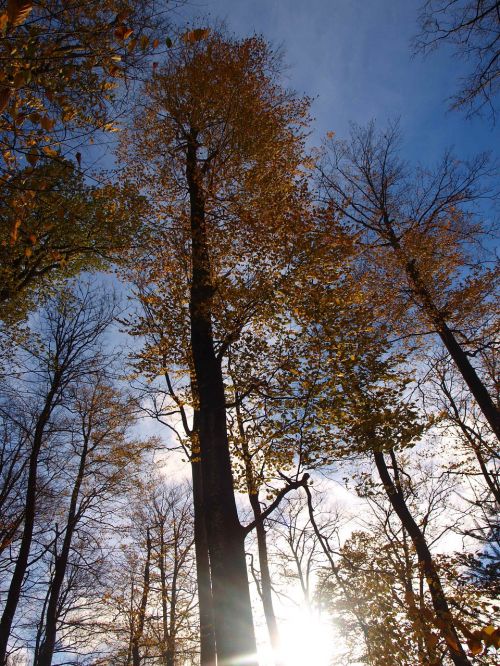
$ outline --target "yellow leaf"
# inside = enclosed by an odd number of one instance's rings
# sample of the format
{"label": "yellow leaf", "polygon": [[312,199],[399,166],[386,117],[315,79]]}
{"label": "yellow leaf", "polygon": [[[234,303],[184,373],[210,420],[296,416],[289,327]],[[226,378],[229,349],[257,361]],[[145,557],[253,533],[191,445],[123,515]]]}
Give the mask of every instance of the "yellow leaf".
{"label": "yellow leaf", "polygon": [[103,126],[103,130],[111,132],[116,132],[120,130],[115,126],[114,126],[112,122],[108,122]]}
{"label": "yellow leaf", "polygon": [[5,29],[8,23],[8,14],[5,12],[0,15],[0,31],[5,31]]}
{"label": "yellow leaf", "polygon": [[491,625],[487,625],[489,626],[484,627],[481,631],[487,635],[490,636],[496,631],[495,627]]}
{"label": "yellow leaf", "polygon": [[57,151],[53,149],[48,146],[44,146],[42,149],[42,150],[47,156],[52,157],[57,157],[58,155]]}

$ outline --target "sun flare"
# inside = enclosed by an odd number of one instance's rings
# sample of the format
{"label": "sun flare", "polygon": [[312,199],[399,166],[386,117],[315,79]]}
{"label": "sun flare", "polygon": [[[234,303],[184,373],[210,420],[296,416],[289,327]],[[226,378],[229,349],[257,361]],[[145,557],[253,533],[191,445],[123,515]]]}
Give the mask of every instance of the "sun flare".
{"label": "sun flare", "polygon": [[333,655],[333,633],[331,624],[322,618],[319,613],[302,608],[298,608],[290,614],[281,626],[281,641],[282,645],[280,659],[283,666],[302,666],[306,664],[314,664],[314,666],[329,666]]}

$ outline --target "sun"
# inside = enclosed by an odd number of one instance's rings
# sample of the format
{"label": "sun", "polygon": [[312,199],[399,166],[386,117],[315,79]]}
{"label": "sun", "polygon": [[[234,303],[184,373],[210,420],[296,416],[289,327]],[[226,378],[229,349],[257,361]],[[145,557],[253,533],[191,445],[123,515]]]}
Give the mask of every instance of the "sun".
{"label": "sun", "polygon": [[308,609],[298,608],[291,611],[280,626],[281,642],[280,661],[283,666],[303,666],[309,664],[316,666],[330,666],[334,652],[334,634],[331,623],[322,618],[319,613]]}

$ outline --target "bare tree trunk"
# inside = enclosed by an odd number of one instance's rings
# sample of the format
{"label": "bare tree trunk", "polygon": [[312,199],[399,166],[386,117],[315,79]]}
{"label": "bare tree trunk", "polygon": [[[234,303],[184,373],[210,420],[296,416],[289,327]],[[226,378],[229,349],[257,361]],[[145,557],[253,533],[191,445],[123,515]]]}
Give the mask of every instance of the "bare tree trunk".
{"label": "bare tree trunk", "polygon": [[12,625],[18,604],[24,579],[27,569],[33,534],[36,512],[38,461],[45,430],[54,406],[55,397],[61,381],[61,372],[55,372],[50,389],[46,397],[43,408],[38,418],[34,432],[32,449],[29,461],[28,476],[24,512],[24,527],[19,551],[10,584],[0,624],[0,665],[5,666],[7,659],[7,649]]}
{"label": "bare tree trunk", "polygon": [[262,519],[262,510],[259,500],[259,493],[252,464],[247,438],[242,419],[238,390],[235,394],[238,427],[244,460],[247,490],[254,517],[257,539],[261,583],[260,590],[264,613],[271,645],[275,656],[279,655],[280,645],[279,631],[273,604],[271,578],[269,566],[265,525]]}
{"label": "bare tree trunk", "polygon": [[199,397],[199,431],[204,504],[210,560],[217,658],[225,666],[233,666],[247,658],[247,664],[255,664],[256,648],[244,546],[244,531],[239,521],[235,499],[227,433],[224,384],[220,360],[216,357],[212,325],[213,289],[205,214],[205,206],[201,168],[198,162],[196,132],[192,130],[188,140],[186,174],[189,187],[191,216],[192,277],[190,303],[192,356]]}
{"label": "bare tree trunk", "polygon": [[260,520],[262,512],[257,492],[249,492],[249,498],[256,523],[256,529],[261,580],[262,602],[271,645],[275,654],[279,654],[280,644],[280,637],[275,613],[273,604],[271,578],[268,557],[268,551],[266,533],[264,522]]}
{"label": "bare tree trunk", "polygon": [[391,451],[391,457],[395,470],[396,483],[391,477],[382,452],[374,452],[375,463],[391,505],[410,537],[417,553],[418,560],[427,581],[437,621],[436,623],[447,645],[452,660],[455,666],[472,666],[460,642],[442,585],[424,535],[420,528],[415,521],[408,508],[398,480],[398,475],[395,454]]}
{"label": "bare tree trunk", "polygon": [[35,666],[51,666],[55,645],[57,630],[58,612],[60,595],[66,571],[73,536],[78,519],[77,510],[78,501],[81,485],[83,481],[89,442],[86,436],[81,454],[78,472],[72,492],[66,525],[66,529],[60,554],[55,554],[54,576],[51,583],[46,615],[44,635],[38,655],[34,662]]}
{"label": "bare tree trunk", "polygon": [[200,666],[216,666],[216,653],[213,612],[213,605],[211,581],[209,556],[202,488],[201,467],[199,460],[191,460],[193,491],[195,550],[198,594],[200,629]]}
{"label": "bare tree trunk", "polygon": [[171,663],[169,659],[169,651],[168,647],[170,643],[170,636],[168,620],[168,609],[167,598],[168,594],[166,578],[165,561],[164,523],[160,523],[159,527],[160,537],[160,548],[158,560],[158,564],[160,572],[161,594],[162,616],[162,645],[161,649],[162,655],[162,661],[164,666],[171,666]]}
{"label": "bare tree trunk", "polygon": [[150,532],[148,527],[147,529],[146,546],[146,558],[143,579],[143,588],[139,610],[137,625],[134,629],[132,641],[132,662],[133,666],[140,666],[141,662],[140,645],[143,637],[146,611],[149,593],[150,581],[150,572],[151,550],[152,550]]}
{"label": "bare tree trunk", "polygon": [[333,554],[328,540],[321,532],[315,518],[312,494],[308,485],[304,485],[307,499],[309,518],[315,534],[328,561],[332,572],[338,585],[341,588],[362,633],[364,638],[368,659],[368,663],[371,663],[372,648],[370,639],[369,628],[360,611],[356,599],[356,594],[351,592],[345,582],[340,575],[339,570],[333,558]]}

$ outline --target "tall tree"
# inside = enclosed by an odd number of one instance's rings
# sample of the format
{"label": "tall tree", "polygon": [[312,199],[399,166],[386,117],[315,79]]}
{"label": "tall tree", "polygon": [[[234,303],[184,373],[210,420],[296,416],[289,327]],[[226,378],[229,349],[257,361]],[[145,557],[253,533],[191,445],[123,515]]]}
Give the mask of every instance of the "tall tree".
{"label": "tall tree", "polygon": [[[66,587],[74,569],[85,569],[85,552],[79,552],[78,541],[84,541],[92,532],[91,526],[106,521],[108,512],[113,511],[113,503],[117,494],[122,493],[135,477],[140,466],[141,451],[148,447],[148,442],[135,441],[128,435],[134,416],[131,403],[111,383],[104,368],[97,376],[66,391],[65,408],[71,416],[63,421],[66,442],[60,442],[59,456],[65,456],[65,466],[58,483],[60,489],[59,512],[64,504],[66,511],[65,522],[54,526],[55,535],[50,567],[53,571],[48,583],[47,598],[40,622],[39,639],[33,662],[38,666],[50,666],[57,651],[57,640],[63,616],[71,614],[71,603],[65,600]],[[101,359],[109,367],[110,358]],[[70,489],[69,500],[64,499]],[[68,642],[68,636],[64,635],[64,642]]]}
{"label": "tall tree", "polygon": [[[485,381],[471,361],[477,336],[478,322],[483,318],[485,309],[491,307],[491,298],[495,288],[495,269],[484,268],[474,250],[488,229],[471,214],[470,207],[479,197],[487,195],[490,170],[487,156],[483,155],[468,164],[457,162],[448,152],[435,170],[411,169],[398,156],[399,132],[397,124],[390,125],[385,132],[379,133],[372,122],[367,128],[353,127],[350,142],[331,140],[322,178],[332,210],[341,210],[348,224],[354,224],[367,255],[371,260],[376,281],[373,293],[391,304],[390,311],[399,326],[408,312],[417,314],[425,327],[424,331],[435,333],[441,340],[494,433],[500,439],[500,412]],[[410,333],[423,333],[416,325],[418,318],[406,318]]]}
{"label": "tall tree", "polygon": [[[16,383],[6,389],[22,403],[30,416],[26,434],[29,440],[29,459],[27,465],[26,486],[23,490],[23,515],[22,532],[0,622],[0,664],[6,663],[9,639],[29,561],[37,512],[38,496],[39,460],[55,415],[63,406],[66,393],[77,381],[91,378],[99,369],[97,352],[101,344],[100,338],[114,317],[114,305],[104,298],[93,301],[90,289],[79,292],[69,293],[51,300],[42,316],[40,334],[44,341],[40,346],[36,339],[30,341],[23,351],[25,370],[20,385]],[[17,427],[24,425],[18,421]]]}
{"label": "tall tree", "polygon": [[244,549],[245,532],[240,524],[236,508],[226,423],[226,404],[222,360],[229,344],[239,338],[246,323],[269,303],[280,271],[290,265],[292,238],[297,238],[301,191],[297,179],[302,156],[302,132],[308,104],[285,91],[278,83],[279,60],[263,40],[255,37],[238,42],[215,31],[201,30],[186,35],[186,46],[174,54],[147,87],[146,107],[136,121],[135,131],[129,138],[136,178],[149,188],[164,230],[171,226],[184,245],[184,260],[188,267],[180,293],[190,307],[178,300],[174,304],[188,315],[188,353],[196,385],[202,482],[210,560],[217,653],[218,660],[232,665],[244,655],[255,660],[255,644]]}

